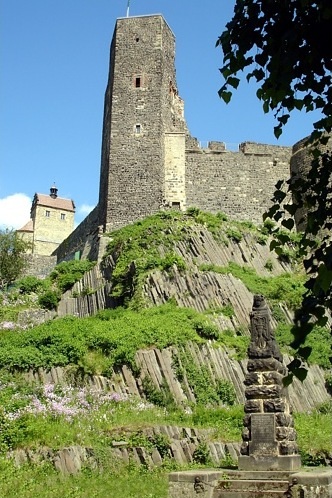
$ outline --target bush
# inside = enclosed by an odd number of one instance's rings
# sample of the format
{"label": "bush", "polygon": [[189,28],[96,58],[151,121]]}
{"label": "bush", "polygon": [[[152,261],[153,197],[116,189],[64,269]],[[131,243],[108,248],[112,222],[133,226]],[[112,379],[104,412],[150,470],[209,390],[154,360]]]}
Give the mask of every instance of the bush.
{"label": "bush", "polygon": [[38,300],[38,304],[43,308],[49,310],[55,310],[57,307],[58,303],[60,300],[60,296],[58,291],[54,290],[48,290],[41,295]]}
{"label": "bush", "polygon": [[223,403],[227,405],[234,405],[236,399],[236,395],[234,387],[232,383],[226,379],[218,379],[217,381],[216,390],[218,397],[222,403]]}
{"label": "bush", "polygon": [[194,449],[193,456],[193,461],[198,464],[203,465],[210,465],[211,463],[211,458],[209,449],[206,442],[200,442],[195,450]]}
{"label": "bush", "polygon": [[73,285],[83,277],[84,273],[88,271],[94,267],[96,263],[88,260],[70,260],[72,261],[63,262],[57,265],[50,275],[51,280],[55,283],[58,288],[63,292],[70,289]]}
{"label": "bush", "polygon": [[34,276],[27,276],[17,281],[16,286],[19,289],[22,294],[37,293],[39,291],[44,288],[44,281]]}

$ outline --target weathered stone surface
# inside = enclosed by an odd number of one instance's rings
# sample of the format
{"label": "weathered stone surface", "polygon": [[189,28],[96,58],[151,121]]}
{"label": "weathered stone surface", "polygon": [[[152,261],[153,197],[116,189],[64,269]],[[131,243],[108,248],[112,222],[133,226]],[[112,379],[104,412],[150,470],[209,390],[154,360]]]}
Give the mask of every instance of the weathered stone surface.
{"label": "weathered stone surface", "polygon": [[249,454],[257,458],[269,456],[278,456],[278,446],[276,441],[275,426],[275,418],[273,414],[263,414],[251,414],[251,421],[250,436],[249,447]]}
{"label": "weathered stone surface", "polygon": [[217,470],[219,471],[206,469],[198,472],[194,470],[182,472],[174,472],[169,475],[169,498],[196,498],[198,493],[194,486],[196,478],[199,478],[199,482],[203,484],[200,496],[208,498],[261,498],[284,497],[291,494],[292,498],[331,498],[332,482],[332,475],[330,470],[326,470],[310,469],[310,471],[303,472],[274,470],[268,471],[240,471],[225,469]]}
{"label": "weathered stone surface", "polygon": [[263,402],[264,412],[268,413],[283,412],[285,411],[286,407],[285,401],[281,399],[276,399],[272,400],[264,400]]}
{"label": "weathered stone surface", "polygon": [[277,385],[267,385],[261,386],[253,385],[255,386],[250,386],[246,388],[246,395],[247,399],[258,399],[275,398],[279,398],[281,393],[281,386]]}
{"label": "weathered stone surface", "polygon": [[249,399],[251,400],[246,400],[244,407],[245,414],[246,413],[257,413],[261,412],[261,404],[259,400],[253,399]]}
{"label": "weathered stone surface", "polygon": [[257,372],[276,371],[283,374],[285,372],[285,368],[284,365],[277,360],[273,358],[268,358],[264,359],[253,359],[248,361],[248,365],[247,366],[248,372]]}
{"label": "weathered stone surface", "polygon": [[296,437],[296,433],[295,429],[288,427],[278,427],[276,430],[276,437],[278,441],[282,441],[286,440],[291,441],[295,441]]}
{"label": "weathered stone surface", "polygon": [[259,373],[255,372],[249,372],[251,373],[247,373],[245,377],[244,384],[246,386],[257,385],[261,384],[261,381],[262,377]]}
{"label": "weathered stone surface", "polygon": [[273,371],[271,372],[263,372],[262,375],[262,382],[265,386],[266,385],[274,384],[282,387],[283,385],[283,380],[282,382],[283,376],[282,374],[278,372]]}
{"label": "weathered stone surface", "polygon": [[276,420],[277,426],[284,427],[293,427],[294,425],[294,421],[292,416],[288,414],[282,413],[277,413],[276,416]]}
{"label": "weathered stone surface", "polygon": [[[296,434],[292,426],[289,405],[285,390],[282,385],[282,378],[281,374],[282,358],[272,330],[270,326],[269,311],[262,296],[255,296],[251,318],[251,340],[248,352],[250,359],[248,363],[249,372],[246,377],[245,398],[246,396],[244,427],[242,435],[243,442],[238,463],[240,470],[252,470],[256,471],[277,469],[294,470],[300,466],[300,459],[297,453],[297,447],[295,442]],[[263,366],[266,370],[261,370]],[[265,355],[266,359],[261,358]]]}

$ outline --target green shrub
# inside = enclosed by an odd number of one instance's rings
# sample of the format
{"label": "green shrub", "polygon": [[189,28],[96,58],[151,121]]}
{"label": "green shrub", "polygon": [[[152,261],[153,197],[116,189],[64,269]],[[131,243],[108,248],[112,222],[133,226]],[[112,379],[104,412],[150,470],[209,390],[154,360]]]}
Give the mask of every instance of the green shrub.
{"label": "green shrub", "polygon": [[330,395],[332,395],[332,373],[327,373],[325,377],[325,384],[326,388]]}
{"label": "green shrub", "polygon": [[210,452],[206,442],[205,443],[204,441],[199,443],[197,447],[194,451],[193,454],[193,461],[198,464],[203,465],[211,465],[212,461],[211,460]]}
{"label": "green shrub", "polygon": [[264,267],[265,268],[269,271],[272,271],[274,266],[273,263],[274,262],[270,259],[268,259],[265,264]]}
{"label": "green shrub", "polygon": [[70,289],[73,285],[83,277],[84,273],[88,271],[94,267],[96,263],[88,260],[70,260],[72,261],[63,262],[57,265],[50,275],[51,280],[55,283],[58,288],[63,292]]}
{"label": "green shrub", "polygon": [[26,276],[16,282],[16,286],[20,291],[22,294],[37,293],[44,288],[44,281],[34,276]]}
{"label": "green shrub", "polygon": [[236,395],[235,390],[233,385],[229,380],[225,379],[217,379],[216,385],[216,389],[217,395],[221,402],[227,405],[234,405],[234,404],[236,400]]}
{"label": "green shrub", "polygon": [[58,291],[54,290],[48,290],[39,296],[38,300],[38,304],[43,308],[49,310],[55,310],[60,300],[60,295]]}
{"label": "green shrub", "polygon": [[242,240],[243,236],[241,232],[235,228],[234,227],[230,227],[226,229],[226,234],[228,237],[229,238],[238,243]]}
{"label": "green shrub", "polygon": [[[204,342],[200,334],[210,336],[217,330],[206,316],[188,308],[179,308],[170,303],[160,306],[137,311],[122,308],[100,312],[97,316],[81,319],[70,316],[45,323],[27,331],[23,334],[17,334],[13,335],[11,331],[3,331],[0,335],[0,367],[24,369],[62,365],[77,364],[90,368],[91,364],[90,358],[93,352],[105,354],[105,370],[102,374],[111,375],[113,366],[121,366],[126,363],[131,369],[136,369],[135,355],[138,350],[154,346],[159,349],[166,348],[170,346],[183,344],[187,341]],[[103,365],[102,361],[98,358],[98,364]]]}
{"label": "green shrub", "polygon": [[160,387],[160,389],[157,388],[150,378],[150,377],[145,376],[142,381],[142,387],[147,400],[154,405],[166,408],[169,410],[173,410],[176,409],[176,405],[172,395],[168,386],[166,382],[163,382]]}

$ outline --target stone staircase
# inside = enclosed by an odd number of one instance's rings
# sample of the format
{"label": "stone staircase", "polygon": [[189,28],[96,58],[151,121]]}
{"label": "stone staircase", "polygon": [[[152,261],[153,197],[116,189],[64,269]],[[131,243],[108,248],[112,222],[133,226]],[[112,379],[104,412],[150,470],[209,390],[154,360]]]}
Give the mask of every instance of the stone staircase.
{"label": "stone staircase", "polygon": [[251,480],[247,479],[242,479],[234,480],[226,479],[220,480],[217,486],[213,491],[212,498],[255,498],[284,497],[288,496],[289,488],[289,480],[273,480],[255,479],[257,478]]}

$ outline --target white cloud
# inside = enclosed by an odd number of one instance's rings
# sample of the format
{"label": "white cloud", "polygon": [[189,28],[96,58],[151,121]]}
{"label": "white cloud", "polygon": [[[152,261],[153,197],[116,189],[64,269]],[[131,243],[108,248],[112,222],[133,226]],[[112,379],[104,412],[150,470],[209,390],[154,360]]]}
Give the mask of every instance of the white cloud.
{"label": "white cloud", "polygon": [[31,202],[31,198],[25,194],[21,193],[15,193],[4,198],[0,199],[0,228],[19,229],[29,221],[30,217]]}
{"label": "white cloud", "polygon": [[90,205],[86,204],[82,204],[82,205],[78,207],[77,212],[77,214],[85,216],[89,214],[94,208],[95,206]]}

